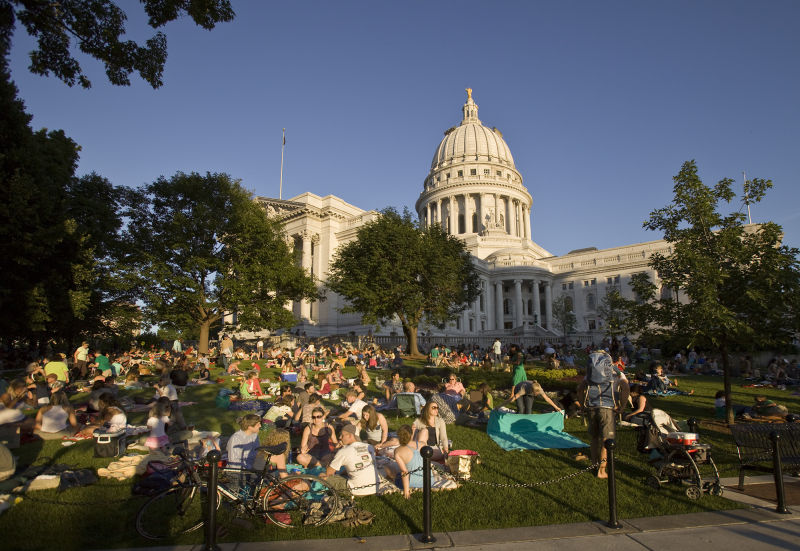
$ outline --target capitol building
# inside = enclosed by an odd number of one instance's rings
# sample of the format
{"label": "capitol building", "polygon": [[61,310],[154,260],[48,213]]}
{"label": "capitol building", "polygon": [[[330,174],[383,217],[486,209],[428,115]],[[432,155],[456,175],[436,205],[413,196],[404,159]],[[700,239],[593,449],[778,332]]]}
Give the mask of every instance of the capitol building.
{"label": "capitol building", "polygon": [[[531,231],[533,199],[514,163],[513,155],[500,130],[482,124],[470,88],[459,124],[445,131],[414,206],[421,226],[438,223],[450,234],[462,239],[471,254],[481,281],[481,295],[453,322],[446,327],[420,326],[420,335],[476,342],[501,336],[527,343],[564,340],[599,341],[604,334],[604,322],[598,309],[605,294],[612,289],[619,289],[623,296],[633,296],[627,283],[633,274],[646,271],[658,285],[657,276],[647,264],[651,253],[670,253],[670,244],[660,240],[606,249],[586,248],[556,257],[535,241]],[[303,267],[323,285],[337,248],[354,239],[362,226],[380,215],[375,211],[366,211],[332,195],[322,197],[306,192],[288,200],[257,197],[270,216],[280,219]],[[292,330],[306,333],[309,337],[352,334],[403,335],[398,322],[375,328],[361,325],[359,314],[341,314],[345,300],[329,291],[326,301],[293,303],[292,309],[300,324]],[[574,332],[566,337],[554,320],[553,303],[562,296],[577,318]]]}

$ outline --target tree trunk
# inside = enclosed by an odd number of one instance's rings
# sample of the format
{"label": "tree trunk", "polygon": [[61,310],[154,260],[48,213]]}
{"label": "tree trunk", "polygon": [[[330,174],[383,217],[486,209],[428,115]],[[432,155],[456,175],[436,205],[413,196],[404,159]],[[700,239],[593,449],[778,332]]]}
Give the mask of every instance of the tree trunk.
{"label": "tree trunk", "polygon": [[198,345],[198,353],[208,354],[208,350],[210,327],[213,321],[209,320],[206,320],[201,323],[200,327]]}
{"label": "tree trunk", "polygon": [[408,355],[415,356],[420,356],[420,353],[418,349],[417,330],[417,326],[412,327],[403,322],[402,327],[407,340],[407,347],[406,351]]}
{"label": "tree trunk", "polygon": [[726,420],[729,425],[734,424],[734,413],[731,395],[730,366],[728,351],[726,345],[719,346],[722,357],[724,390],[726,405]]}

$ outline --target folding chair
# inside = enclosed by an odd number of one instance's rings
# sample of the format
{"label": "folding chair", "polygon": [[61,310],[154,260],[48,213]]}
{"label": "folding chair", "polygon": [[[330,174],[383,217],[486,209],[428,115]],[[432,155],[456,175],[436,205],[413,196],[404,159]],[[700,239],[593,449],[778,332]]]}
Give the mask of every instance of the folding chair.
{"label": "folding chair", "polygon": [[398,417],[416,417],[417,415],[415,400],[414,395],[398,393],[395,396],[397,404],[397,413]]}

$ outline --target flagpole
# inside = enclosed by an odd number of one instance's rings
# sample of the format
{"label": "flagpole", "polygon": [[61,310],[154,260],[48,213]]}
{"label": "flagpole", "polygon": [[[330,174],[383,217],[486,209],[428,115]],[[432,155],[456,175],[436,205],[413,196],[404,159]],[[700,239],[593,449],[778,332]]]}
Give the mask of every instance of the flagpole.
{"label": "flagpole", "polygon": [[280,176],[279,199],[282,199],[282,180],[283,170],[284,158],[285,136],[285,128],[283,128],[283,132],[281,152],[281,157]]}
{"label": "flagpole", "polygon": [[745,194],[745,201],[747,206],[748,220],[748,224],[752,224],[749,199],[747,192],[746,183],[746,178],[745,171],[743,171],[743,183]]}

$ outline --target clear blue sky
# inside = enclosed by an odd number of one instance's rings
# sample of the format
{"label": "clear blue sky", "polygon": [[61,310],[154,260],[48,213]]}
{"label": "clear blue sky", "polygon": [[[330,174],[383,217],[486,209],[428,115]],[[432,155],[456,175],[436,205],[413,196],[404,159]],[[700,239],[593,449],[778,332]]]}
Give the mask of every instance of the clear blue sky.
{"label": "clear blue sky", "polygon": [[[80,173],[96,171],[118,185],[137,186],[180,171],[227,172],[260,195],[278,196],[281,128],[287,128],[283,198],[309,191],[321,195],[334,194],[363,209],[413,206],[444,130],[460,122],[465,87],[472,87],[482,123],[501,129],[533,199],[532,238],[556,255],[589,245],[604,248],[662,238],[641,228],[649,212],[670,202],[673,178],[684,161],[695,158],[706,184],[731,176],[740,187],[742,175],[772,179],[776,187],[753,211],[754,222],[772,220],[784,226],[786,244],[800,248],[800,1],[549,2],[535,1],[269,2],[234,0],[237,19],[208,33],[186,20],[167,25],[169,55],[162,88],[155,90],[136,77],[129,88],[107,85],[100,62],[78,57],[94,85],[89,91],[27,73],[30,39],[19,28],[14,39],[12,73],[36,128],[62,129],[82,146]],[[129,13],[128,35],[141,40],[150,36],[139,2],[120,2]]]}

